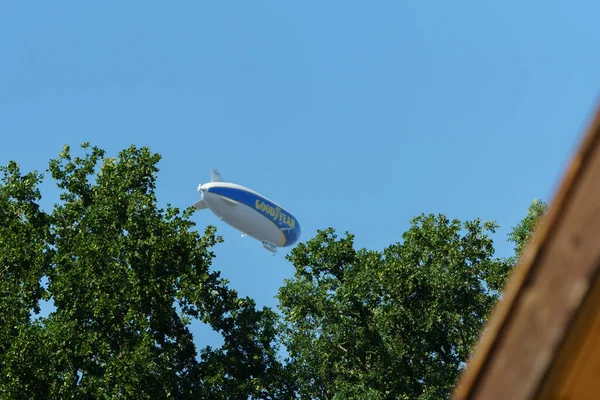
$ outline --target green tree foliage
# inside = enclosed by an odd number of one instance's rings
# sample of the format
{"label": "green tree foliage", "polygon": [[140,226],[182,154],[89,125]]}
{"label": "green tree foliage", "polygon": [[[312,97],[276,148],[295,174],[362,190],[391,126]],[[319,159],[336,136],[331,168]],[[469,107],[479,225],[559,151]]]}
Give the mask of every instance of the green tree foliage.
{"label": "green tree foliage", "polygon": [[[60,201],[48,214],[39,208],[41,175],[35,172],[23,175],[15,161],[3,168],[0,190],[0,393],[1,399],[129,398],[142,399],[190,398],[211,399],[284,398],[288,389],[282,381],[285,371],[276,358],[275,329],[276,314],[266,308],[258,310],[251,299],[238,297],[217,272],[211,271],[212,247],[221,240],[211,226],[201,235],[192,229],[195,225],[189,219],[191,207],[183,211],[169,205],[165,210],[157,206],[155,184],[160,156],[144,148],[131,147],[119,153],[118,158],[105,158],[104,151],[84,143],[85,156],[73,157],[68,146],[49,166],[49,172],[61,190]],[[188,326],[193,317],[206,322],[223,335],[224,343],[221,348],[196,349]],[[47,318],[32,319],[42,299],[52,299],[56,308]],[[49,281],[47,290],[41,285],[42,277]]]}
{"label": "green tree foliage", "polygon": [[[155,187],[160,156],[133,145],[114,158],[105,157],[105,151],[84,143],[84,156],[73,157],[68,146],[47,168],[61,192],[60,201],[48,213],[39,208],[41,173],[22,174],[15,161],[0,169],[0,399],[118,398],[261,399],[447,399],[511,270],[547,206],[538,199],[531,204],[525,218],[509,233],[509,240],[515,243],[515,257],[495,258],[491,235],[498,229],[494,222],[449,220],[445,215],[422,215],[412,220],[401,241],[379,251],[355,248],[351,233],[339,238],[333,228],[318,231],[316,236],[294,248],[288,258],[297,271],[278,292],[281,316],[267,308],[257,309],[252,299],[239,297],[211,266],[214,255],[211,249],[222,240],[210,226],[200,235],[189,218],[194,209],[158,208]],[[194,318],[209,324],[224,337],[223,347],[197,349],[188,326]],[[52,300],[57,309],[45,318],[35,318],[41,300]],[[289,357],[286,363],[278,361],[279,344],[285,345]]]}
{"label": "green tree foliage", "polygon": [[464,222],[450,220],[443,215],[421,215],[413,220],[410,228],[403,236],[403,242],[391,245],[382,252],[355,248],[351,233],[339,239],[333,229],[319,231],[315,238],[298,245],[288,258],[296,268],[295,276],[282,287],[278,295],[284,320],[283,340],[287,347],[300,395],[304,398],[335,399],[436,399],[447,398],[497,298],[497,294],[511,265],[504,259],[494,258],[494,249],[489,233],[494,233],[497,225],[477,220]]}
{"label": "green tree foliage", "polygon": [[411,221],[411,227],[403,236],[403,242],[391,245],[382,252],[355,248],[351,233],[340,239],[332,228],[319,231],[315,238],[298,245],[288,258],[296,268],[295,276],[280,289],[279,296],[282,314],[283,340],[290,354],[290,366],[301,398],[335,399],[433,399],[448,398],[490,312],[498,299],[512,269],[540,219],[547,212],[547,204],[536,199],[531,204],[524,219],[509,232],[509,241],[515,242],[515,255],[507,258],[495,258],[493,244],[489,234],[496,231],[498,225],[477,220],[463,222],[450,220],[443,215],[422,215]]}
{"label": "green tree foliage", "polygon": [[512,230],[509,235],[509,240],[514,243],[515,256],[511,259],[516,262],[529,240],[541,218],[546,214],[548,207],[546,203],[538,199],[534,199],[528,208],[526,217],[517,224]]}

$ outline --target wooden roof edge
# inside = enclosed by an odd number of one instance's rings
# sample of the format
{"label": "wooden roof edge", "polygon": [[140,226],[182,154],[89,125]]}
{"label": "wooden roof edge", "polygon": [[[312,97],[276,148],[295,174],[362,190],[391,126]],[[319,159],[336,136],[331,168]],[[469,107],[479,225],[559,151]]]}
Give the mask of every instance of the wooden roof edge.
{"label": "wooden roof edge", "polygon": [[600,101],[596,100],[596,110],[588,126],[587,132],[582,138],[578,149],[572,159],[554,196],[547,213],[540,221],[524,250],[518,264],[512,272],[504,288],[503,297],[495,306],[487,322],[484,326],[479,340],[473,350],[471,356],[463,373],[455,386],[453,393],[453,400],[466,400],[470,398],[488,362],[495,352],[495,347],[504,330],[516,303],[520,299],[521,289],[527,285],[529,278],[536,271],[537,263],[541,253],[561,218],[565,204],[569,201],[573,189],[580,178],[590,157],[595,144],[600,138]]}
{"label": "wooden roof edge", "polygon": [[[600,270],[597,270],[593,278],[591,278],[592,283],[578,310],[569,324],[568,332],[563,339],[560,347],[554,357],[552,365],[541,380],[537,390],[536,399],[566,398],[567,393],[573,398],[590,398],[594,395],[590,393],[596,385],[597,377],[595,375],[598,370],[598,362],[591,365],[585,362],[591,359],[598,359],[598,345],[596,340],[600,321],[598,310],[600,303]],[[587,377],[587,385],[581,382],[582,377],[585,383]],[[586,365],[583,369],[581,364]]]}

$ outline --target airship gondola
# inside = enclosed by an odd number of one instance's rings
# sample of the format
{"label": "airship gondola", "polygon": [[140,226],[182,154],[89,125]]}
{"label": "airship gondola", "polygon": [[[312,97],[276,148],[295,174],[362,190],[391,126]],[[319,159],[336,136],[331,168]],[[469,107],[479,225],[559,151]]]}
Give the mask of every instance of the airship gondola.
{"label": "airship gondola", "polygon": [[208,209],[224,222],[241,232],[243,236],[247,235],[261,242],[267,250],[276,253],[278,248],[291,246],[297,242],[301,233],[301,228],[296,218],[288,211],[278,204],[259,193],[241,185],[222,181],[219,171],[213,168],[211,172],[211,182],[199,185],[198,190],[201,194],[201,200],[193,205],[196,210]]}

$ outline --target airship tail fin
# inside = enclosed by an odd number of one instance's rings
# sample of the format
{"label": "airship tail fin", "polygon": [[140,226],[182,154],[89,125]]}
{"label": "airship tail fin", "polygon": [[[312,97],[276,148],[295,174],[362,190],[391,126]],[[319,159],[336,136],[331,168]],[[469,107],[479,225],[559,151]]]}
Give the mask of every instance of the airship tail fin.
{"label": "airship tail fin", "polygon": [[221,182],[222,180],[221,176],[219,172],[216,168],[212,168],[211,173],[211,181],[214,182]]}
{"label": "airship tail fin", "polygon": [[204,200],[201,200],[199,201],[193,205],[196,210],[200,210],[208,208],[207,207],[206,202],[205,204]]}

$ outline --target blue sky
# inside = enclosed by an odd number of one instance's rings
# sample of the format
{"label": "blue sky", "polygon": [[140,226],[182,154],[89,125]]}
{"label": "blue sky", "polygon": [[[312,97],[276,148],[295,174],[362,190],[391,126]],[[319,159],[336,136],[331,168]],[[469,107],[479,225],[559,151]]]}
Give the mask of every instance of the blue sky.
{"label": "blue sky", "polygon": [[[134,143],[162,154],[157,191],[160,201],[185,208],[198,200],[197,185],[210,180],[210,167],[218,167],[224,179],[249,186],[288,208],[301,222],[304,241],[313,237],[317,229],[333,227],[341,234],[347,230],[356,235],[356,246],[380,249],[400,240],[411,218],[421,213],[441,213],[461,219],[496,219],[502,228],[496,237],[498,256],[511,254],[505,235],[520,220],[534,197],[550,200],[595,108],[600,80],[600,45],[596,29],[600,3],[592,1],[416,2],[387,1],[367,2],[348,1],[306,2],[257,1],[249,2],[92,2],[58,1],[49,3],[6,2],[0,5],[0,164],[16,159],[24,170],[43,170],[67,143],[76,149],[83,140],[104,148],[112,155]],[[217,247],[214,264],[242,295],[254,298],[258,305],[275,306],[277,289],[294,273],[283,251],[274,257],[252,238],[244,237],[206,211],[193,216],[199,230],[212,223],[226,241]],[[219,343],[217,337],[195,323],[198,345]],[[58,197],[51,181],[44,185],[44,207],[49,208]]]}

